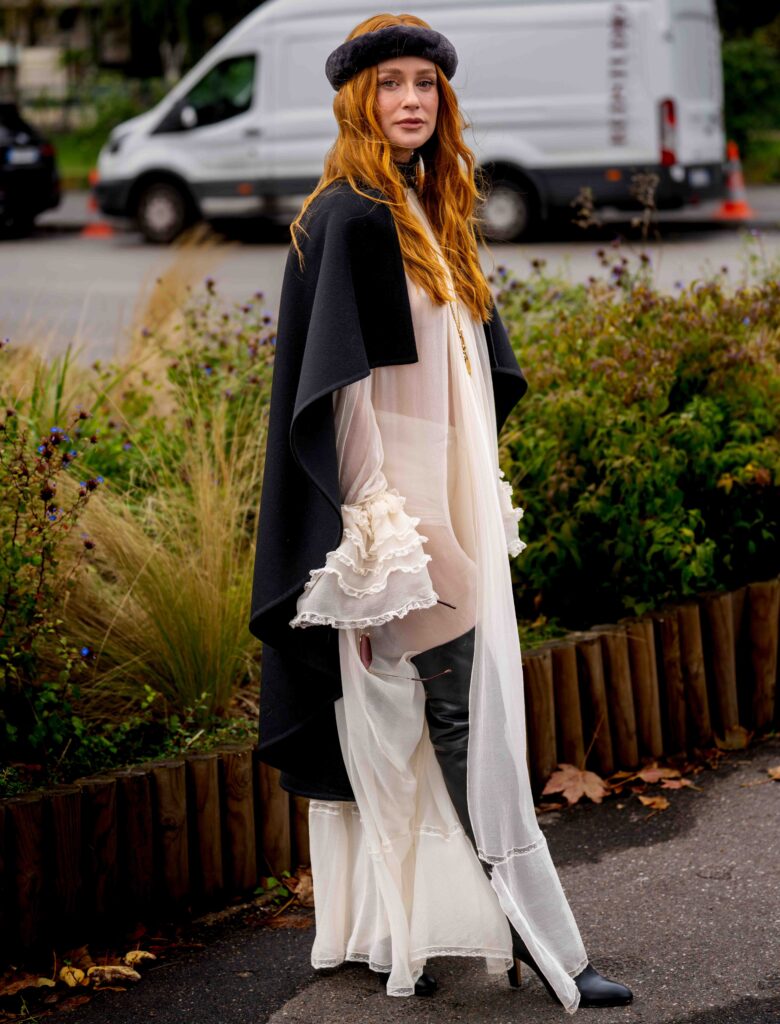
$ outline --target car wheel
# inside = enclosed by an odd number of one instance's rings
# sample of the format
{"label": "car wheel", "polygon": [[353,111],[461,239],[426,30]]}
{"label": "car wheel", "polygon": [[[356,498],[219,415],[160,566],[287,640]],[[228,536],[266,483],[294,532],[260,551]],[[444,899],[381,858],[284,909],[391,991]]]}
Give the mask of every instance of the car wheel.
{"label": "car wheel", "polygon": [[528,237],[532,232],[538,220],[538,204],[535,195],[529,186],[509,179],[498,179],[490,183],[488,193],[480,212],[480,216],[485,234],[489,240],[496,242],[508,242]]}
{"label": "car wheel", "polygon": [[192,207],[188,198],[178,186],[169,182],[154,182],[145,187],[138,198],[136,217],[139,228],[147,241],[159,244],[165,244],[174,240],[194,219]]}

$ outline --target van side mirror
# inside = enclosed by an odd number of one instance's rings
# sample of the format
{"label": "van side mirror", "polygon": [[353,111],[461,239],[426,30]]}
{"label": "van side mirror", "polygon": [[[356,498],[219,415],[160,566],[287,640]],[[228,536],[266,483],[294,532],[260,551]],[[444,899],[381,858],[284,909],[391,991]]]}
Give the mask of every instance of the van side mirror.
{"label": "van side mirror", "polygon": [[180,109],[179,118],[181,124],[183,128],[188,129],[194,128],[198,122],[197,112],[193,106],[187,104]]}

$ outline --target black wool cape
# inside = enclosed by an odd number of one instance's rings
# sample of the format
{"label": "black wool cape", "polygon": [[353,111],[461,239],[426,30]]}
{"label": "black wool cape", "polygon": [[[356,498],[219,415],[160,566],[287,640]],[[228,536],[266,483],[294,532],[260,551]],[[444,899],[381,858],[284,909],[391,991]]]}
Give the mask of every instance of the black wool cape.
{"label": "black wool cape", "polygon": [[[390,208],[376,199],[381,194],[367,189],[368,199],[340,180],[321,193],[307,211],[303,270],[292,245],[288,255],[281,296],[264,471],[260,503],[249,630],[263,643],[259,733],[260,759],[282,770],[281,785],[291,792],[317,799],[354,800],[339,746],[333,704],[342,695],[337,630],[329,626],[289,627],[310,571],[325,564],[326,553],[340,545],[343,529],[333,409],[333,392],[368,375],[373,367],[418,362],[400,243]],[[485,328],[499,430],[528,387],[494,305]]]}

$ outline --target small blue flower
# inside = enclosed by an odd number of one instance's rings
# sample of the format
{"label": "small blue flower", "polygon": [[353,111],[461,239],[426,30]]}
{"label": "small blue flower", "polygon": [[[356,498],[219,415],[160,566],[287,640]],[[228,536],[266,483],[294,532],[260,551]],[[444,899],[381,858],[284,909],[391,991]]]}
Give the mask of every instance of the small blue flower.
{"label": "small blue flower", "polygon": [[63,433],[63,431],[61,427],[57,426],[52,426],[50,429],[50,433]]}
{"label": "small blue flower", "polygon": [[56,513],[49,513],[47,517],[50,521],[56,521],[58,517]]}
{"label": "small blue flower", "polygon": [[80,487],[86,487],[86,481],[81,481],[79,484]]}
{"label": "small blue flower", "polygon": [[87,646],[83,646],[80,650],[80,654],[84,657],[86,657],[91,653],[91,649]]}
{"label": "small blue flower", "polygon": [[123,449],[127,451],[131,448],[132,448],[132,444],[130,441],[126,441],[123,445]]}
{"label": "small blue flower", "polygon": [[73,449],[68,452],[69,456],[73,458],[77,457],[78,453],[78,451],[74,449]]}
{"label": "small blue flower", "polygon": [[749,317],[745,316],[742,321],[743,325],[749,325],[751,321]]}
{"label": "small blue flower", "polygon": [[97,476],[96,479],[98,483],[102,483],[105,481],[104,480],[103,476]]}
{"label": "small blue flower", "polygon": [[42,444],[37,447],[37,449],[38,453],[42,453],[46,450],[46,446]]}

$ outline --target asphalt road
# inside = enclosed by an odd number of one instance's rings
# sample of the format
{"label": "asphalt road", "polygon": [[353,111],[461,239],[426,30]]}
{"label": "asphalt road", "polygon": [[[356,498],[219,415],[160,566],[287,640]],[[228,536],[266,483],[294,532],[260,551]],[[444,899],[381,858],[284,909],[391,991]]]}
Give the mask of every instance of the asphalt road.
{"label": "asphalt road", "polygon": [[[253,225],[220,225],[226,233],[212,235],[211,242],[187,253],[145,244],[138,233],[119,226],[112,237],[83,237],[80,232],[90,215],[84,193],[69,194],[61,208],[43,216],[32,238],[0,240],[0,336],[53,352],[62,351],[69,342],[81,349],[80,356],[85,362],[122,353],[133,322],[142,326],[144,298],[154,281],[173,264],[199,289],[207,275],[215,276],[220,291],[230,300],[245,302],[258,290],[264,292],[270,313],[277,308],[287,244],[282,230],[263,231]],[[753,236],[745,225],[723,224],[712,219],[713,207],[664,216],[660,223],[661,241],[649,246],[656,282],[662,289],[673,290],[677,285],[727,265],[731,280],[741,281],[752,264],[765,268],[780,261],[780,187],[751,189],[748,196],[756,211]],[[577,228],[556,229],[553,237],[527,244],[493,246],[482,261],[488,271],[492,262],[505,264],[522,276],[528,275],[531,260],[542,259],[577,282],[601,272],[594,252],[619,234],[637,235],[626,222],[613,219],[585,238]]]}
{"label": "asphalt road", "polygon": [[[540,820],[592,963],[602,974],[629,985],[635,994],[633,1004],[619,1008],[581,1008],[578,1012],[603,1024],[779,1024],[780,1008],[780,783],[768,781],[767,768],[780,764],[780,735],[728,757],[714,770],[707,769],[693,779],[699,788],[668,791],[670,808],[651,815],[634,794],[544,815]],[[219,925],[205,948],[162,963],[126,993],[105,992],[83,1007],[47,1018],[57,1024],[352,1024],[520,1024],[551,1024],[568,1018],[529,969],[521,991],[510,990],[504,978],[487,975],[483,961],[439,958],[428,963],[441,988],[433,999],[387,997],[378,979],[363,965],[347,965],[317,977],[309,965],[312,929],[279,930]]]}

